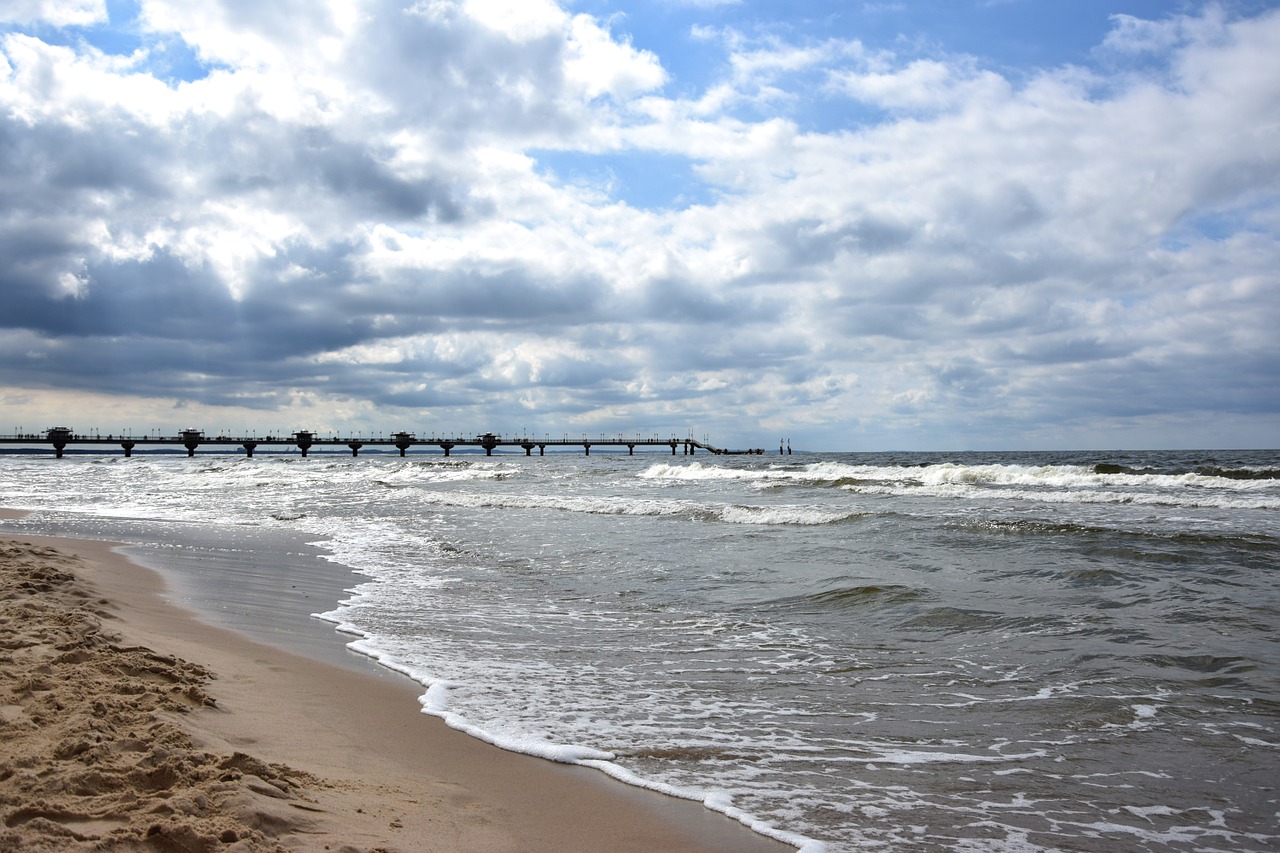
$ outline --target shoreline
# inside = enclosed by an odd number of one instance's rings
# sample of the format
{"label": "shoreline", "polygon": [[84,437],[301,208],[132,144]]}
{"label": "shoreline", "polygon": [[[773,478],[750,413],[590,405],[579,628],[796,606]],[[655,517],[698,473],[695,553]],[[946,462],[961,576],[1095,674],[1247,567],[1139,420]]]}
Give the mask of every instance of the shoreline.
{"label": "shoreline", "polygon": [[[592,851],[597,850],[778,851],[793,850],[699,804],[627,786],[598,771],[506,752],[454,730],[418,709],[419,684],[393,673],[375,675],[298,655],[207,623],[164,599],[162,577],[95,540],[1,533],[7,550],[17,541],[32,543],[6,557],[74,573],[67,602],[93,600],[104,633],[119,634],[118,646],[146,650],[213,676],[206,684],[185,683],[182,695],[207,696],[186,711],[162,710],[157,714],[191,739],[193,752],[258,768],[258,774],[227,771],[253,780],[259,791],[241,784],[228,797],[249,813],[247,829],[225,828],[217,850],[353,850]],[[36,831],[46,821],[86,837],[112,823],[109,817],[86,818],[84,805],[62,820],[23,818],[10,831]],[[0,684],[22,678],[16,651],[0,676]],[[5,801],[6,823],[26,807]],[[6,709],[5,727],[24,721],[20,712]],[[263,834],[263,826],[280,829],[278,835]],[[295,798],[280,803],[281,790]],[[74,758],[61,762],[79,771]],[[59,844],[46,849],[76,849]]]}

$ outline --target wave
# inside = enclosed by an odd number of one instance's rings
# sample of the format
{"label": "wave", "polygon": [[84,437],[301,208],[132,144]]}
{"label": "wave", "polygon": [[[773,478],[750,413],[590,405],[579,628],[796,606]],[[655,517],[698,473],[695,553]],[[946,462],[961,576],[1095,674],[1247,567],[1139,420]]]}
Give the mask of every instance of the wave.
{"label": "wave", "polygon": [[947,464],[932,467],[895,480],[865,481],[841,487],[854,493],[947,498],[989,498],[1067,504],[1126,504],[1168,507],[1240,510],[1280,510],[1280,492],[1274,480],[1235,480],[1196,474],[1096,474],[1093,469],[1074,466],[1048,466],[1041,468],[1002,465],[968,466]]}
{"label": "wave", "polygon": [[383,473],[372,480],[373,484],[387,488],[403,488],[432,483],[448,483],[478,481],[498,481],[510,478],[518,474],[518,470],[502,463],[474,463],[470,461],[442,461],[421,462],[416,460]]}
{"label": "wave", "polygon": [[1098,525],[1076,523],[1067,521],[1050,521],[1039,519],[983,519],[977,520],[950,521],[949,526],[954,528],[975,530],[982,533],[1017,535],[1021,534],[1044,536],[1113,535],[1121,531]]}
{"label": "wave", "polygon": [[1223,468],[1215,466],[1201,466],[1186,468],[1160,469],[1149,467],[1135,468],[1121,464],[1099,463],[1094,466],[1094,473],[1106,475],[1150,475],[1179,476],[1185,474],[1192,474],[1205,477],[1213,477],[1231,480],[1280,480],[1280,469],[1268,468]]}
{"label": "wave", "polygon": [[769,604],[802,611],[845,610],[869,607],[889,606],[914,603],[926,597],[929,593],[925,590],[897,584],[866,584],[839,588],[798,596],[791,596],[774,600]]}
{"label": "wave", "polygon": [[914,493],[943,497],[968,491],[998,490],[1001,497],[1022,497],[1062,502],[1143,503],[1247,509],[1280,509],[1280,492],[1275,488],[1280,470],[1268,468],[1235,468],[1203,467],[1184,469],[1130,468],[1114,464],[1071,465],[967,464],[948,462],[934,464],[877,466],[827,461],[807,464],[744,468],[698,463],[656,463],[638,474],[641,479],[680,482],[734,481],[753,483],[760,487],[785,486],[835,487],[853,491],[896,495]]}
{"label": "wave", "polygon": [[569,497],[541,494],[483,494],[467,492],[423,492],[419,500],[428,505],[470,508],[524,509],[556,510],[598,515],[683,517],[745,525],[822,525],[856,520],[868,514],[858,509],[837,510],[797,505],[776,505],[715,504],[696,501],[609,497]]}
{"label": "wave", "polygon": [[784,466],[761,469],[738,468],[694,462],[686,464],[656,463],[637,475],[640,479],[686,481],[733,481],[772,484],[842,485],[864,481],[886,479],[882,472],[895,470],[833,462],[813,463],[801,466]]}
{"label": "wave", "polygon": [[845,511],[822,510],[810,507],[788,506],[758,506],[728,505],[719,509],[717,513],[719,520],[729,523],[742,524],[759,524],[763,525],[782,524],[811,526],[836,523],[855,520],[866,517],[868,513],[855,510]]}
{"label": "wave", "polygon": [[[1280,538],[1262,533],[1218,533],[1212,532],[1145,528],[1133,529],[1100,525],[1029,518],[1007,519],[994,519],[950,520],[946,525],[957,530],[971,530],[979,533],[1016,536],[1102,537],[1112,548],[1119,548],[1127,539],[1142,542],[1164,542],[1182,548],[1224,546],[1247,552],[1267,553],[1280,548]],[[1145,552],[1139,550],[1129,553],[1130,558],[1140,558]]]}

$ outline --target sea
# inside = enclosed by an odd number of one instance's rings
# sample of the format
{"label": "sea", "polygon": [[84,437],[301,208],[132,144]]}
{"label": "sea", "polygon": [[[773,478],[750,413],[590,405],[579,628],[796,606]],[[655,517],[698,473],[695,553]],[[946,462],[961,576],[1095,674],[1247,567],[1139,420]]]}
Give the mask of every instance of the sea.
{"label": "sea", "polygon": [[427,452],[285,453],[175,455],[134,453],[0,455],[0,505],[33,511],[2,529],[114,539],[163,572],[212,619],[264,637],[293,610],[311,627],[303,645],[325,645],[416,679],[423,711],[499,747],[597,768],[627,783],[693,799],[805,851],[1280,851],[1280,451],[841,453],[735,456],[563,452],[539,456]]}

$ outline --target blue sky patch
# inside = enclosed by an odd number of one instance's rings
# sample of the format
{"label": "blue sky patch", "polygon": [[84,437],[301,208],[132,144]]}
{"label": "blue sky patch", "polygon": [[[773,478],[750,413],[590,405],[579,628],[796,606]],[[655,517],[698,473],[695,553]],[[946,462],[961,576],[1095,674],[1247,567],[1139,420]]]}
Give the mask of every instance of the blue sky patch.
{"label": "blue sky patch", "polygon": [[572,186],[583,186],[605,194],[634,208],[646,210],[680,210],[696,205],[713,203],[717,196],[715,190],[700,179],[694,170],[694,161],[678,155],[632,150],[602,154],[544,150],[530,152],[537,160],[543,171],[551,173],[559,183]]}

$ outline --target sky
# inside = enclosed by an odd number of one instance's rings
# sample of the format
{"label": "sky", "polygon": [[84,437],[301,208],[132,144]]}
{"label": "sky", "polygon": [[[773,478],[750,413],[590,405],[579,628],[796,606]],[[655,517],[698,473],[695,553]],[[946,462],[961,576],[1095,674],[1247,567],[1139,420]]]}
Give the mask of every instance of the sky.
{"label": "sky", "polygon": [[0,433],[43,430],[262,432],[694,436],[720,446],[841,450],[1277,448],[1280,430],[1280,2],[1164,0],[272,0],[0,0]]}

